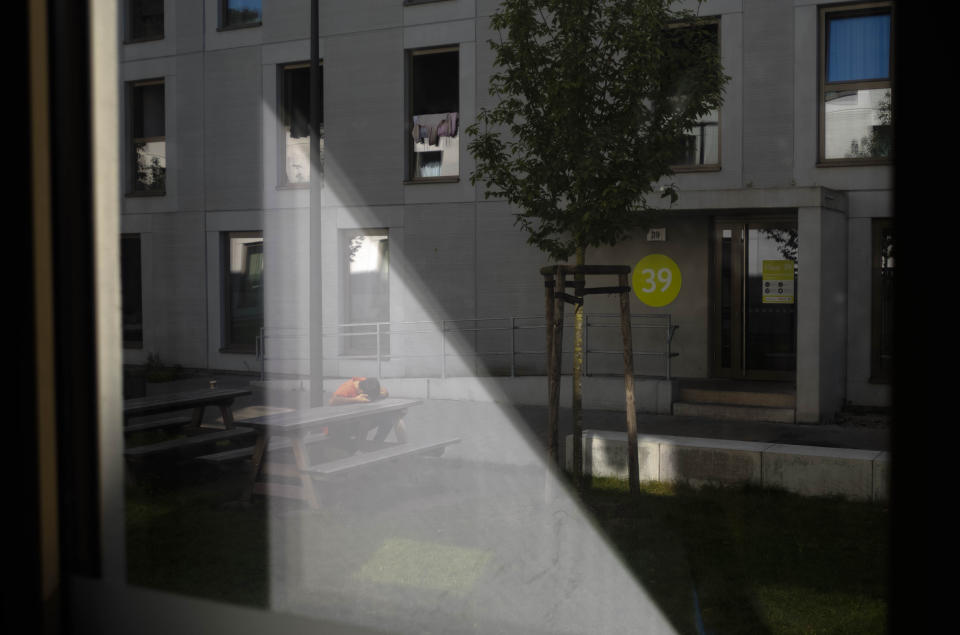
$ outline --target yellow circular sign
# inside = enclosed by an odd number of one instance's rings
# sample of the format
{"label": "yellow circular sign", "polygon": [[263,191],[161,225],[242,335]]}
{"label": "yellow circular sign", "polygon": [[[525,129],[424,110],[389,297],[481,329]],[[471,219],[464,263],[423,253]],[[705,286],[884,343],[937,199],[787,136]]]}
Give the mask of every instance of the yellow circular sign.
{"label": "yellow circular sign", "polygon": [[678,266],[672,259],[665,255],[659,254],[651,254],[640,260],[635,267],[632,276],[632,283],[633,289],[638,298],[645,304],[652,307],[663,307],[674,301],[680,290],[682,282],[682,277]]}

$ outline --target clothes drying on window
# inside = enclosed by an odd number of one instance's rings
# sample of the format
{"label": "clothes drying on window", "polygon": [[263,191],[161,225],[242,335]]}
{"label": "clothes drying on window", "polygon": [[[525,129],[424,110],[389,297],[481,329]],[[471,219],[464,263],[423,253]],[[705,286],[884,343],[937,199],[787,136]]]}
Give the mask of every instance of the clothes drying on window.
{"label": "clothes drying on window", "polygon": [[413,116],[412,135],[416,143],[425,143],[431,146],[438,146],[440,138],[445,137],[453,138],[457,136],[458,130],[458,113],[444,113],[420,115]]}

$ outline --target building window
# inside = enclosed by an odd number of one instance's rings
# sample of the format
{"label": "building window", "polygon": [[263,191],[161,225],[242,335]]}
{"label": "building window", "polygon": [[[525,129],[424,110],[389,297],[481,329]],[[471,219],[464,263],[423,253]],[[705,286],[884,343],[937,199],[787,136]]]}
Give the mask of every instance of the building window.
{"label": "building window", "polygon": [[[308,63],[281,66],[279,74],[279,99],[281,115],[281,145],[280,149],[281,165],[280,183],[285,185],[307,183],[310,179],[310,67]],[[320,88],[321,92],[320,119],[318,126],[321,154],[323,150],[323,102],[322,98],[323,68],[321,64],[320,69]]]}
{"label": "building window", "polygon": [[128,43],[164,38],[164,0],[128,0],[127,5],[126,34],[126,40]]}
{"label": "building window", "polygon": [[139,234],[126,234],[121,236],[121,281],[123,345],[127,348],[142,348],[143,344],[142,278],[141,259],[141,240]]}
{"label": "building window", "polygon": [[131,181],[129,189],[132,193],[156,193],[161,194],[165,192],[166,154],[165,129],[165,105],[164,82],[161,78],[134,82],[128,85],[130,124],[129,164],[131,169]]}
{"label": "building window", "polygon": [[[681,150],[672,167],[681,171],[685,169],[708,167],[715,168],[719,166],[719,110],[713,110],[700,118],[694,126],[685,133]],[[689,38],[677,39],[677,44],[689,49],[691,46],[706,47],[716,55],[719,55],[719,22],[710,22],[693,26],[677,27],[683,28],[685,33],[690,34],[696,33],[699,37],[693,39]]]}
{"label": "building window", "polygon": [[341,241],[344,301],[342,305],[341,354],[350,356],[375,357],[389,354],[389,329],[385,326],[390,321],[389,300],[389,244],[387,229],[371,230],[341,230]]}
{"label": "building window", "polygon": [[221,0],[221,5],[220,25],[222,29],[237,28],[259,26],[262,24],[262,13],[261,0]]}
{"label": "building window", "polygon": [[222,350],[229,352],[252,353],[256,351],[257,341],[264,323],[263,278],[263,232],[227,232],[222,235],[223,319]]}
{"label": "building window", "polygon": [[892,158],[893,114],[891,71],[892,67],[892,9],[890,3],[878,3],[854,8],[824,9],[821,14],[821,96],[821,161],[838,161],[888,160]]}
{"label": "building window", "polygon": [[410,178],[414,180],[459,176],[459,51],[455,48],[412,51],[410,55],[409,75],[410,97],[409,109],[410,117]]}
{"label": "building window", "polygon": [[873,381],[885,383],[891,381],[892,371],[894,296],[894,236],[892,222],[888,219],[873,219],[872,278],[872,350],[871,377]]}

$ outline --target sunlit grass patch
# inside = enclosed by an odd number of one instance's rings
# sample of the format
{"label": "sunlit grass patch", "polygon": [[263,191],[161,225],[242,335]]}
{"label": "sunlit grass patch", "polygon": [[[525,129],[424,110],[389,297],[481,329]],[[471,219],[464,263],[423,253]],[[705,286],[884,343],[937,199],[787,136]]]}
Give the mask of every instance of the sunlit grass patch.
{"label": "sunlit grass patch", "polygon": [[463,593],[469,590],[480,576],[492,553],[484,550],[397,538],[392,538],[385,541],[356,574],[360,580],[427,589]]}

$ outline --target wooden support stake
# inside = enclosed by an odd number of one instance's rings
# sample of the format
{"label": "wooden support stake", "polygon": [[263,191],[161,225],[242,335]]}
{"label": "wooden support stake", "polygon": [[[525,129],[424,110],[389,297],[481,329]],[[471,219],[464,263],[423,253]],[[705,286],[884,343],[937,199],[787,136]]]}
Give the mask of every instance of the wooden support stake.
{"label": "wooden support stake", "polygon": [[[629,301],[629,293],[623,291],[620,295],[621,328],[623,339],[624,351],[623,355],[624,363],[624,379],[626,399],[626,413],[628,452],[628,468],[629,486],[631,494],[637,494],[639,490],[639,475],[637,429],[633,369],[632,336]],[[627,274],[619,274],[619,283],[622,288],[627,286]]]}
{"label": "wooden support stake", "polygon": [[557,295],[562,295],[565,279],[565,275],[562,271],[557,275],[554,294],[555,301],[554,306],[554,314],[552,324],[552,358],[549,381],[549,416],[548,427],[553,438],[551,443],[550,452],[555,459],[559,459],[559,438],[558,429],[560,382],[562,371],[563,330],[564,322],[564,300]]}
{"label": "wooden support stake", "polygon": [[557,439],[558,433],[556,425],[556,419],[553,415],[552,406],[554,402],[554,386],[553,382],[554,368],[554,356],[553,352],[554,342],[553,338],[554,306],[554,276],[545,274],[545,300],[547,365],[548,387],[548,403],[551,409],[548,418],[547,445],[548,456],[552,463],[556,465],[558,460],[557,445]]}

